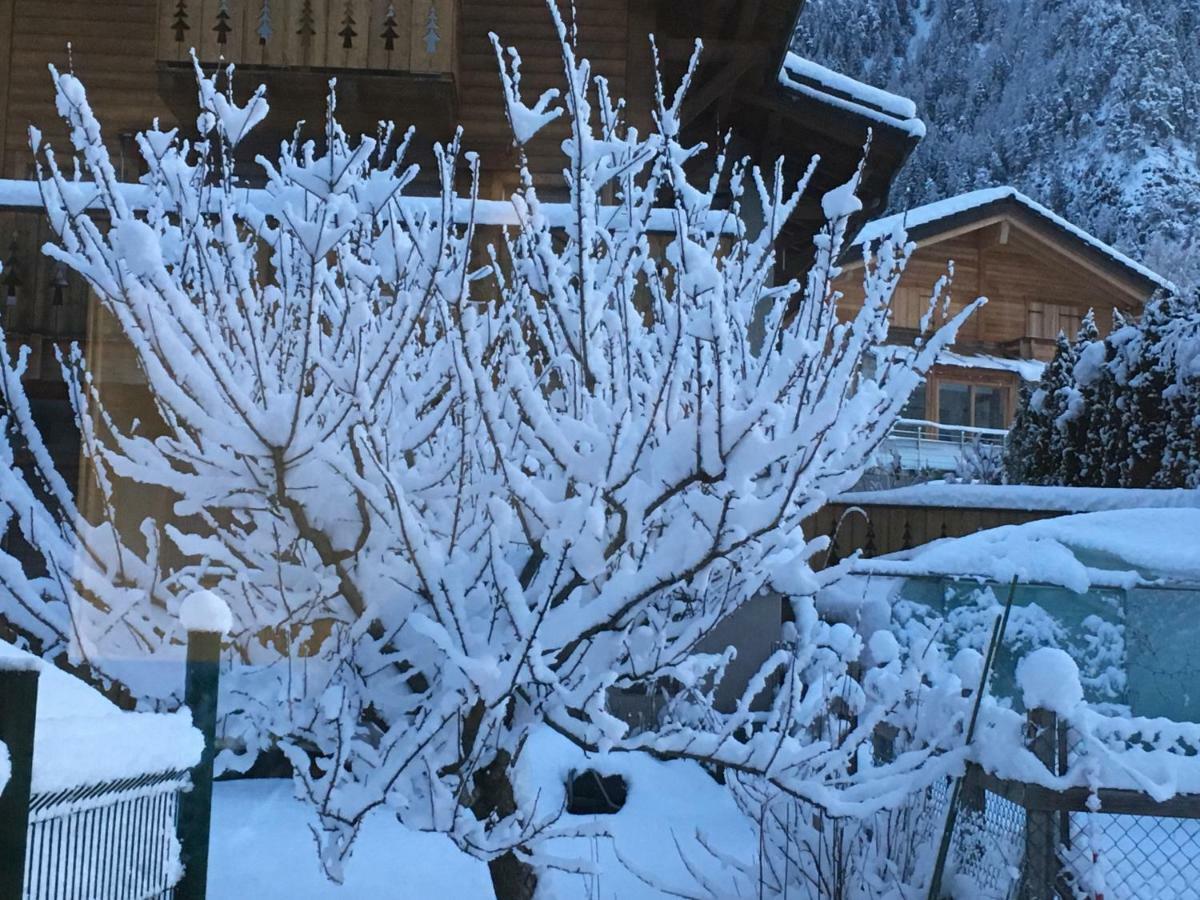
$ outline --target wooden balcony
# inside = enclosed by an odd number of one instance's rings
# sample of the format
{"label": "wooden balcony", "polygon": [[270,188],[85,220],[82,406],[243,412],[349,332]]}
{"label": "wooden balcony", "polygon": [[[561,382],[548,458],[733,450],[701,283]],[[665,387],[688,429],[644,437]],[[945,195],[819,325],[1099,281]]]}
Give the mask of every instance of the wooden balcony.
{"label": "wooden balcony", "polygon": [[457,63],[458,0],[159,0],[157,56],[159,63],[188,64],[193,47],[202,64],[233,63],[240,66],[345,70],[452,77]]}

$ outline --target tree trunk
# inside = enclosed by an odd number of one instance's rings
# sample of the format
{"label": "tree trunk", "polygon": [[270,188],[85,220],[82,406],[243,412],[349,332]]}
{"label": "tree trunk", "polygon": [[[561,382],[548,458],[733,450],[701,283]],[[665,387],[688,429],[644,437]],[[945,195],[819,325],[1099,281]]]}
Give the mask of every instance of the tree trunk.
{"label": "tree trunk", "polygon": [[489,869],[496,900],[532,900],[537,886],[537,875],[532,866],[522,860],[511,851],[489,862]]}
{"label": "tree trunk", "polygon": [[[516,804],[508,769],[512,759],[507,751],[501,750],[490,764],[474,773],[475,793],[471,808],[477,818],[483,820],[493,813],[503,819],[516,813]],[[511,850],[489,862],[489,869],[496,900],[532,900],[537,888],[537,874],[535,869]]]}

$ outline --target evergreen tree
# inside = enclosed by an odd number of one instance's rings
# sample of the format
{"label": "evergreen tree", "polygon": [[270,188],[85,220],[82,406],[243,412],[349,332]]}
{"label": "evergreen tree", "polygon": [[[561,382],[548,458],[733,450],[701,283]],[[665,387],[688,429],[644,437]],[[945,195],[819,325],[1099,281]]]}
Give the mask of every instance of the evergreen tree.
{"label": "evergreen tree", "polygon": [[1059,484],[1084,484],[1085,474],[1092,466],[1093,447],[1089,443],[1089,434],[1094,407],[1086,402],[1086,396],[1079,382],[1079,367],[1089,349],[1099,341],[1099,332],[1095,323],[1094,310],[1089,310],[1082,321],[1072,347],[1074,362],[1069,385],[1065,390],[1065,406],[1060,431],[1063,445],[1060,465]]}

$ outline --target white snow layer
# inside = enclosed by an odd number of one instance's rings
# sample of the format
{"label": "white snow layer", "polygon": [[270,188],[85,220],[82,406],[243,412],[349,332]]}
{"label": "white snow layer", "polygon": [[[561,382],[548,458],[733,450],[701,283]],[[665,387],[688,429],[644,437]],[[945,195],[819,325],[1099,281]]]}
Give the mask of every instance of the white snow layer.
{"label": "white snow layer", "polygon": [[[1036,382],[1040,380],[1047,364],[1038,360],[1001,357],[985,354],[962,354],[945,350],[938,357],[938,365],[1008,372],[1018,375],[1023,381]],[[889,359],[912,360],[916,355],[913,348],[896,345],[886,345],[875,349],[874,357],[881,362]]]}
{"label": "white snow layer", "polygon": [[0,641],[0,660],[31,663],[40,669],[34,743],[33,792],[46,793],[137,775],[192,768],[199,761],[203,746],[202,734],[192,726],[188,710],[170,714],[124,712],[85,682],[6,643]]}
{"label": "white snow layer", "polygon": [[959,538],[936,541],[915,550],[876,559],[855,561],[854,573],[916,578],[921,576],[979,578],[1002,584],[1015,578],[1020,582],[1063,586],[1079,594],[1093,586],[1132,587],[1152,581],[1200,582],[1200,543],[1194,539],[1200,532],[1200,508],[1142,508],[1085,513],[990,529]]}
{"label": "white snow layer", "polygon": [[977,190],[937,201],[870,222],[863,227],[853,241],[853,245],[865,245],[890,236],[898,228],[911,229],[1006,199],[1011,199],[1098,250],[1113,260],[1164,289],[1173,291],[1175,287],[1171,282],[1013,188],[1008,186]]}
{"label": "white snow layer", "polygon": [[779,74],[779,80],[785,87],[828,104],[898,129],[916,138],[924,137],[927,128],[918,117],[915,105],[911,100],[863,83],[797,55],[789,51]]}
{"label": "white snow layer", "polygon": [[1063,650],[1052,647],[1039,647],[1021,659],[1016,671],[1016,678],[1023,697],[1022,701],[1026,709],[1042,708],[1066,716],[1071,715],[1083,701],[1083,691],[1078,667],[1073,659]]}
{"label": "white snow layer", "polygon": [[1000,485],[953,483],[934,481],[897,488],[874,491],[858,491],[841,494],[834,499],[838,504],[1019,510],[1027,511],[1090,512],[1109,510],[1144,508],[1200,508],[1200,489],[1097,488],[1023,485]]}
{"label": "white snow layer", "polygon": [[[498,226],[519,226],[522,222],[522,213],[511,201],[459,198],[454,205],[454,218],[459,225],[473,221],[476,225]],[[44,205],[38,181],[0,178],[0,208],[20,208],[41,209]],[[80,181],[68,184],[64,193],[74,209],[101,209],[97,190],[93,183]],[[154,200],[149,186],[138,183],[123,183],[118,186],[121,197],[133,210],[146,209]],[[539,203],[538,212],[553,227],[567,227],[573,220],[574,213],[568,203]],[[407,206],[437,219],[442,212],[441,197],[406,195],[404,201]],[[676,228],[675,210],[669,208],[653,209],[649,215],[648,231],[674,232]],[[266,190],[246,187],[244,194],[251,205],[267,202]],[[731,226],[726,213],[710,216],[710,226],[722,232]],[[602,214],[611,216],[612,222],[619,224],[624,213],[622,206],[603,207]]]}
{"label": "white snow layer", "polygon": [[181,604],[179,612],[180,621],[186,631],[223,634],[228,634],[232,628],[233,622],[232,614],[226,601],[211,591],[201,590],[193,593],[186,597]]}

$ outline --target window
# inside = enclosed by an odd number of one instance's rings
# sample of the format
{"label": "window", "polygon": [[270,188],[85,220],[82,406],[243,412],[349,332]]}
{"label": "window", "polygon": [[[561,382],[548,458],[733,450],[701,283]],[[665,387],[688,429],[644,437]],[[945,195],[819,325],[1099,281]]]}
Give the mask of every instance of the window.
{"label": "window", "polygon": [[907,402],[901,411],[900,418],[914,420],[923,420],[927,419],[926,406],[927,389],[926,383],[922,381],[910,396]]}
{"label": "window", "polygon": [[938,422],[942,424],[976,428],[1001,429],[1007,427],[1007,413],[1009,388],[997,385],[971,384],[956,382],[941,382],[938,386]]}
{"label": "window", "polygon": [[973,387],[973,423],[975,427],[983,428],[1000,429],[1004,428],[1006,424],[1005,420],[1007,393],[1007,389],[995,386],[978,385]]}
{"label": "window", "polygon": [[1029,303],[1027,336],[1036,339],[1054,340],[1061,331],[1072,338],[1078,330],[1082,319],[1081,310],[1075,306],[1035,301]]}
{"label": "window", "polygon": [[971,426],[971,386],[966,384],[952,383],[944,383],[939,385],[938,408],[938,421],[943,424],[965,426]]}

